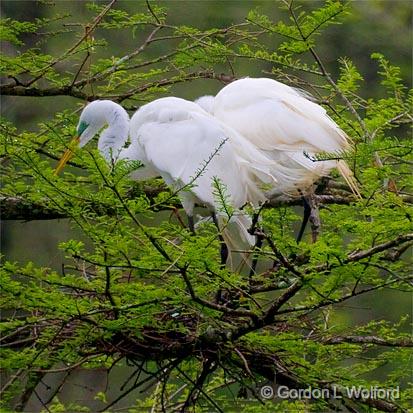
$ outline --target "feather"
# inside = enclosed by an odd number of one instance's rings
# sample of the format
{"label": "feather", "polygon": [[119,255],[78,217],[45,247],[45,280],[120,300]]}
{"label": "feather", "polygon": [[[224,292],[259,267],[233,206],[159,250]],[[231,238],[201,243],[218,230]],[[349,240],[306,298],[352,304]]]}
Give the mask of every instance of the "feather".
{"label": "feather", "polygon": [[240,271],[245,266],[251,269],[251,251],[255,243],[256,238],[248,232],[252,225],[252,221],[250,217],[241,211],[235,214],[228,220],[221,215],[218,215],[218,222],[221,229],[221,233],[229,251],[228,263],[231,269]]}
{"label": "feather", "polygon": [[210,97],[204,97],[200,99],[200,104],[209,107],[212,114],[224,123],[235,130],[274,162],[268,172],[278,181],[277,192],[292,194],[304,191],[319,178],[328,174],[333,167],[337,168],[355,195],[360,196],[357,184],[347,164],[343,161],[328,161],[312,162],[303,153],[316,154],[323,152],[342,152],[351,148],[350,141],[348,137],[328,115],[325,109],[309,99],[308,94],[271,79],[263,78],[245,78],[233,82],[225,87],[217,94],[212,104]]}

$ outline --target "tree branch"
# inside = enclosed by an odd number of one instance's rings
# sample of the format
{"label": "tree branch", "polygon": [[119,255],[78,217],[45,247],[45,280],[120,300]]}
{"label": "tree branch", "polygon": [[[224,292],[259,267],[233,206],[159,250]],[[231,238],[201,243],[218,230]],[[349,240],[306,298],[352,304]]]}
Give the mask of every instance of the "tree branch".
{"label": "tree branch", "polygon": [[[0,202],[1,218],[4,220],[24,220],[28,221],[35,220],[48,220],[53,219],[68,218],[69,215],[55,208],[48,204],[47,200],[43,203],[36,203],[27,200],[21,196],[0,196]],[[355,198],[351,195],[346,196],[338,195],[316,195],[317,202],[323,205],[336,204],[341,205],[346,204],[350,204]],[[272,207],[299,206],[303,205],[301,199],[285,195],[274,198],[266,204],[266,207]],[[164,185],[155,187],[145,186],[144,193],[148,198],[152,199],[161,192],[167,190]],[[106,214],[111,216],[116,212],[109,208],[105,209],[102,205],[97,205],[94,212],[100,215]],[[129,198],[139,195],[132,187],[128,197]],[[175,204],[178,208],[181,204]]]}
{"label": "tree branch", "polygon": [[356,252],[350,253],[344,261],[344,263],[359,261],[362,259],[367,258],[378,253],[400,245],[406,242],[413,240],[413,233],[401,235],[395,239],[375,246],[367,250]]}
{"label": "tree branch", "polygon": [[181,274],[187,287],[187,289],[193,301],[197,302],[197,303],[209,308],[231,315],[243,317],[249,317],[255,319],[256,315],[252,312],[248,310],[238,309],[232,309],[223,305],[208,301],[196,295],[191,283],[187,275],[185,268],[181,268]]}
{"label": "tree branch", "polygon": [[29,87],[18,85],[5,84],[0,86],[0,94],[4,96],[14,96],[37,97],[64,96],[70,96],[84,100],[92,101],[99,97],[91,95],[83,92],[78,89],[71,86],[72,85],[67,85],[59,87],[40,88],[38,87]]}
{"label": "tree branch", "polygon": [[334,336],[336,337],[324,338],[321,343],[330,345],[335,344],[345,343],[360,344],[373,344],[381,346],[396,347],[413,347],[413,340],[407,338],[400,340],[386,340],[376,336]]}
{"label": "tree branch", "polygon": [[7,196],[0,196],[0,202],[1,220],[23,220],[27,221],[36,220],[45,220],[67,218],[69,215],[49,206],[29,201],[22,197],[14,196],[13,197]]}

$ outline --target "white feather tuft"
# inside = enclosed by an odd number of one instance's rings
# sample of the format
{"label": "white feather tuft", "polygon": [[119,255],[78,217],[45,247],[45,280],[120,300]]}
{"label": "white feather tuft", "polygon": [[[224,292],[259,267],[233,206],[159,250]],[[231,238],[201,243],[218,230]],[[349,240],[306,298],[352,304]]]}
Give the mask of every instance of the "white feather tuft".
{"label": "white feather tuft", "polygon": [[240,269],[246,265],[249,269],[251,266],[251,251],[254,245],[255,245],[256,237],[251,235],[249,231],[252,225],[252,221],[250,217],[241,211],[240,210],[237,214],[233,215],[229,221],[225,219],[225,217],[218,215],[218,221],[222,236],[229,250],[228,265],[233,270]]}

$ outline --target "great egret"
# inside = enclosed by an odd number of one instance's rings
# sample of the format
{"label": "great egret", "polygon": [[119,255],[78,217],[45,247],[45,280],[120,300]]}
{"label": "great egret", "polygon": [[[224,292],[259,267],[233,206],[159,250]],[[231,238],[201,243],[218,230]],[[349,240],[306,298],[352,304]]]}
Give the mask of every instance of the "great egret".
{"label": "great egret", "polygon": [[[203,204],[212,212],[216,213],[226,242],[231,250],[248,248],[254,244],[254,238],[247,232],[250,225],[249,217],[240,211],[229,218],[223,227],[222,201],[217,195],[217,185],[222,185],[228,197],[225,201],[237,209],[248,203],[256,205],[266,200],[262,187],[266,184],[274,185],[276,181],[270,171],[272,161],[258,151],[246,140],[236,132],[211,116],[195,103],[172,97],[156,100],[143,106],[135,113],[130,122],[126,111],[119,105],[110,101],[96,101],[89,104],[82,112],[77,130],[79,137],[74,141],[83,147],[106,123],[109,127],[101,133],[98,146],[106,160],[115,160],[122,158],[139,160],[147,167],[147,173],[138,177],[162,176],[166,183],[177,191],[193,230],[193,211],[196,203]],[[56,168],[56,173],[60,172],[72,154],[69,148]],[[121,149],[128,137],[128,131],[132,142],[127,149]]]}
{"label": "great egret", "polygon": [[[247,139],[259,150],[274,161],[271,172],[278,182],[272,194],[285,194],[301,196],[306,193],[316,180],[327,175],[332,168],[336,167],[354,193],[360,197],[356,182],[350,169],[344,160],[311,161],[311,157],[322,152],[337,153],[350,149],[348,137],[328,115],[325,109],[308,99],[305,93],[270,78],[244,78],[235,81],[221,89],[216,96],[204,96],[195,101],[215,117],[238,132]],[[302,231],[310,214],[309,205],[305,203],[305,214]],[[298,239],[302,238],[301,230]]]}
{"label": "great egret", "polygon": [[325,109],[308,99],[304,93],[284,84],[269,78],[245,78],[235,81],[221,89],[216,96],[205,96],[200,98],[195,102],[215,117],[238,132],[252,143],[258,149],[275,161],[271,172],[277,177],[277,192],[290,194],[304,191],[319,178],[328,174],[331,169],[336,167],[353,191],[358,194],[357,186],[350,169],[343,160],[320,161],[315,162],[308,158],[323,152],[341,152],[350,149],[348,137],[328,115]]}
{"label": "great egret", "polygon": [[277,183],[270,170],[272,161],[258,151],[245,139],[235,131],[212,117],[197,104],[180,98],[169,97],[156,100],[141,107],[131,119],[130,133],[133,144],[140,147],[143,163],[149,165],[158,171],[168,185],[177,190],[191,186],[189,190],[179,191],[183,207],[193,226],[193,210],[196,203],[205,205],[210,211],[216,213],[226,243],[231,250],[250,248],[254,243],[255,238],[248,233],[251,222],[248,216],[239,211],[235,214],[223,226],[222,201],[216,197],[217,183],[224,187],[228,196],[228,203],[238,209],[248,202],[256,206],[266,200],[263,188],[266,184],[273,186]]}

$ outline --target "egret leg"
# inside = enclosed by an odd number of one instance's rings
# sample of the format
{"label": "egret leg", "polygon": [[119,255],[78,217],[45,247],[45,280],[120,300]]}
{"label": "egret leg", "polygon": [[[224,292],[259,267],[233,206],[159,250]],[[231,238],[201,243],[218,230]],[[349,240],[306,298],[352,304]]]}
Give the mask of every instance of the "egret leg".
{"label": "egret leg", "polygon": [[328,184],[328,178],[322,177],[319,181],[315,188],[314,192],[312,192],[307,196],[302,196],[303,203],[304,207],[304,212],[302,224],[299,233],[297,237],[297,243],[301,242],[308,220],[311,224],[312,234],[312,239],[313,243],[316,242],[317,238],[319,234],[320,224],[319,211],[314,194],[319,194],[323,192],[326,188]]}
{"label": "egret leg", "polygon": [[303,219],[296,242],[300,243],[302,239],[307,223],[310,222],[311,226],[312,234],[312,243],[316,242],[320,231],[321,224],[319,214],[319,209],[313,192],[312,194],[302,197],[303,202],[304,206],[304,212]]}
{"label": "egret leg", "polygon": [[[263,243],[264,238],[262,235],[258,234],[257,236],[256,234],[256,242],[254,246],[253,251],[261,248]],[[254,256],[254,257],[251,264],[251,269],[249,275],[250,279],[256,272],[256,268],[258,261],[258,256]]]}
{"label": "egret leg", "polygon": [[226,263],[228,256],[229,253],[228,248],[221,234],[220,235],[220,230],[217,218],[215,214],[216,213],[212,213],[212,218],[215,225],[218,230],[218,236],[220,241],[221,247],[220,253],[221,261],[221,266],[224,267]]}
{"label": "egret leg", "polygon": [[320,231],[321,224],[318,205],[314,194],[311,194],[309,198],[310,210],[310,215],[309,220],[311,225],[312,235],[312,242],[314,243],[317,241]]}
{"label": "egret leg", "polygon": [[308,202],[307,197],[303,196],[302,195],[302,199],[304,208],[303,218],[299,232],[296,241],[298,245],[301,242],[305,229],[309,220],[311,213],[311,208],[309,203]]}
{"label": "egret leg", "polygon": [[196,235],[195,234],[194,219],[192,215],[188,215],[188,225],[189,229],[192,234],[192,235]]}
{"label": "egret leg", "polygon": [[[249,233],[256,236],[256,242],[253,248],[253,251],[257,249],[261,248],[264,240],[264,236],[258,230],[257,234],[255,230],[256,230],[258,226],[258,222],[260,214],[267,203],[267,201],[265,201],[260,207],[258,211],[259,212],[254,213],[252,221],[252,225],[250,229],[249,228]],[[254,256],[254,257],[251,264],[251,269],[249,275],[250,279],[256,272],[256,268],[258,261],[258,256]]]}

